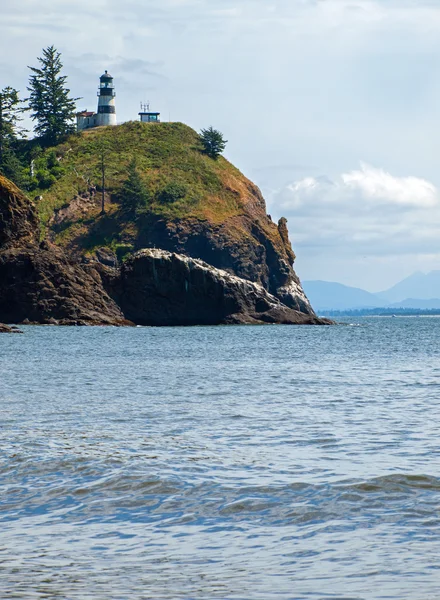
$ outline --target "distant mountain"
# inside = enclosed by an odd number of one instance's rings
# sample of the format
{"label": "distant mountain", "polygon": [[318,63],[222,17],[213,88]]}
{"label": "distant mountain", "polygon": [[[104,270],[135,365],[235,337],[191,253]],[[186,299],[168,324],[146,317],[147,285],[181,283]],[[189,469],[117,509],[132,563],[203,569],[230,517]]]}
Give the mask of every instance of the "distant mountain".
{"label": "distant mountain", "polygon": [[381,307],[388,304],[375,295],[361,289],[343,285],[339,283],[323,281],[303,281],[303,287],[314,309],[318,311],[323,310],[342,310],[356,308],[370,308]]}
{"label": "distant mountain", "polygon": [[339,283],[316,280],[316,281],[303,281],[303,287],[314,309],[318,311],[338,310],[338,311],[362,309],[387,308],[418,309],[424,310],[431,309],[440,309],[440,271],[434,271],[428,274],[420,273],[415,273],[384,292],[373,294],[362,289],[348,286]]}
{"label": "distant mountain", "polygon": [[409,298],[399,302],[388,305],[389,308],[406,308],[427,310],[432,309],[440,309],[440,299],[436,298],[426,300],[424,299],[419,299]]}
{"label": "distant mountain", "polygon": [[436,270],[428,273],[417,272],[398,283],[386,291],[376,294],[376,296],[387,303],[398,303],[409,299],[413,299],[430,300],[440,298],[440,270]]}

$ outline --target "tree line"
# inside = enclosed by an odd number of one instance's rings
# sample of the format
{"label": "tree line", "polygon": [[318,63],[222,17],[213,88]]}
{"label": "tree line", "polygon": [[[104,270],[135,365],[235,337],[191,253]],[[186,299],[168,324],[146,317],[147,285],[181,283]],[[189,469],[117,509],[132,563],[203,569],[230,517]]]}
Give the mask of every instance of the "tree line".
{"label": "tree line", "polygon": [[[39,63],[37,67],[29,67],[30,75],[27,90],[30,96],[21,99],[19,91],[9,85],[0,90],[0,173],[12,180],[22,187],[28,187],[26,179],[26,167],[42,148],[54,145],[75,131],[74,122],[77,98],[73,98],[67,86],[67,77],[61,73],[63,66],[60,53],[53,45],[44,49],[41,57],[37,59]],[[34,129],[35,137],[31,145],[25,137],[28,132],[22,126],[23,114],[30,111],[30,116],[35,124]]]}

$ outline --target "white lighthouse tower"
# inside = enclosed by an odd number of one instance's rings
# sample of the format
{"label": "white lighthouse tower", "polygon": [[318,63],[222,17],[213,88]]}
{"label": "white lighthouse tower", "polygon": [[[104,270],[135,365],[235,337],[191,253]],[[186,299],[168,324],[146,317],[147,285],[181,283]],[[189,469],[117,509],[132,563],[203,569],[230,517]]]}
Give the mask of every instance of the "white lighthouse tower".
{"label": "white lighthouse tower", "polygon": [[96,126],[113,126],[117,125],[115,101],[115,91],[113,81],[113,77],[106,71],[100,78],[100,86],[97,94],[98,96],[98,109],[96,117]]}

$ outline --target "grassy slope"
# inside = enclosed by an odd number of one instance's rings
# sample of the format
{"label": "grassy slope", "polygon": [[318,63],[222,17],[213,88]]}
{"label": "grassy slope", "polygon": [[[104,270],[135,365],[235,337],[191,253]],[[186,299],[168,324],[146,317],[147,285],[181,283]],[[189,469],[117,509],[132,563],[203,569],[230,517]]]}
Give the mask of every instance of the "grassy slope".
{"label": "grassy slope", "polygon": [[[63,174],[49,189],[34,191],[43,198],[36,202],[42,225],[42,238],[48,234],[59,245],[86,252],[105,246],[113,248],[134,245],[149,218],[183,222],[190,226],[194,219],[217,225],[227,222],[228,238],[243,243],[253,239],[249,225],[249,216],[272,242],[279,252],[284,253],[284,248],[276,226],[266,218],[265,209],[259,203],[257,188],[236,168],[223,157],[216,161],[203,154],[198,134],[188,126],[180,123],[149,124],[138,122],[129,122],[119,126],[98,128],[70,137],[66,142],[45,152],[55,151]],[[137,217],[127,216],[121,208],[118,194],[127,175],[127,166],[135,156],[138,170],[150,194],[150,202]],[[106,215],[100,216],[100,191],[92,202],[87,198],[88,180],[98,187],[101,180],[98,155],[103,143],[107,149]],[[159,194],[171,181],[186,185],[186,197],[170,203],[160,201]],[[67,208],[68,214],[58,225],[51,220],[57,210]],[[75,210],[75,204],[81,196],[86,197],[86,202],[79,201],[80,207]]]}
{"label": "grassy slope", "polygon": [[[202,153],[197,133],[190,128],[180,123],[146,124],[138,122],[131,122],[115,127],[97,128],[72,137],[55,149],[63,174],[48,190],[36,190],[35,194],[43,197],[37,204],[43,228],[46,228],[55,210],[68,205],[74,197],[83,194],[88,190],[87,179],[99,186],[100,180],[99,161],[97,157],[101,145],[105,143],[107,158],[107,216],[102,219],[110,237],[112,228],[110,220],[115,219],[115,234],[119,239],[129,238],[135,234],[136,224],[132,219],[122,223],[117,195],[126,176],[127,164],[136,157],[139,172],[150,193],[151,200],[144,212],[172,220],[192,217],[218,223],[243,213],[243,198],[249,191],[249,182],[236,168],[223,158],[214,161]],[[96,206],[83,215],[64,224],[57,233],[56,241],[63,245],[87,230],[100,219],[98,197]],[[171,203],[162,203],[158,198],[160,192],[169,182],[179,182],[187,187],[186,197]]]}

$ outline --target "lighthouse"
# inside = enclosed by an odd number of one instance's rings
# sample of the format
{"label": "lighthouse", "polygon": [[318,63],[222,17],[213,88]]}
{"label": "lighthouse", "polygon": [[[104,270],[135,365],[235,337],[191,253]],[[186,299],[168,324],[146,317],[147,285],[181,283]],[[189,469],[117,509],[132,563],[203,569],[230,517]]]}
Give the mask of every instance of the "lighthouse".
{"label": "lighthouse", "polygon": [[98,108],[96,118],[96,126],[117,126],[115,100],[115,92],[113,78],[107,71],[100,77],[100,84],[98,92]]}
{"label": "lighthouse", "polygon": [[98,91],[98,108],[97,113],[91,112],[84,110],[76,114],[77,120],[77,130],[79,131],[100,126],[117,126],[115,102],[115,91],[113,81],[113,77],[106,71],[100,78],[100,85]]}

